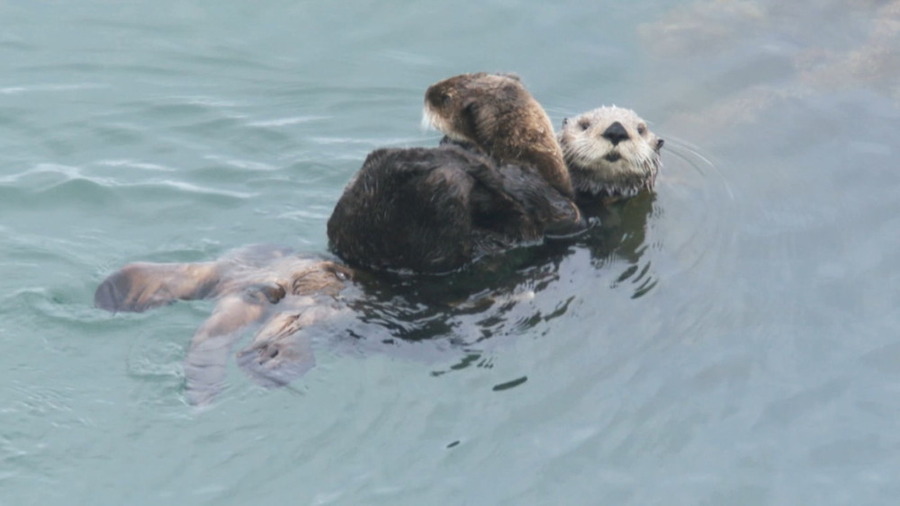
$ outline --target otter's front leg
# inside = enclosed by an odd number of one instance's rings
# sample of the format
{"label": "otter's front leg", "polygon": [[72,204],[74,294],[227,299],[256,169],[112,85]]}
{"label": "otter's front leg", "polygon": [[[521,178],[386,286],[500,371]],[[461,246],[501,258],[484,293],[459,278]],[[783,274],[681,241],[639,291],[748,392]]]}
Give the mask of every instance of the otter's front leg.
{"label": "otter's front leg", "polygon": [[139,262],[129,264],[107,277],[98,287],[95,293],[94,302],[96,307],[110,311],[140,312],[179,300],[188,300],[204,298],[210,296],[219,282],[217,263],[213,262],[195,263],[153,263]]}
{"label": "otter's front leg", "polygon": [[531,241],[549,237],[555,237],[575,235],[587,229],[588,224],[573,201],[558,191],[538,174],[527,168],[509,164],[494,168],[479,166],[470,167],[468,173],[480,183],[477,187],[490,193],[487,197],[477,191],[473,192],[473,204],[477,223],[523,241]]}

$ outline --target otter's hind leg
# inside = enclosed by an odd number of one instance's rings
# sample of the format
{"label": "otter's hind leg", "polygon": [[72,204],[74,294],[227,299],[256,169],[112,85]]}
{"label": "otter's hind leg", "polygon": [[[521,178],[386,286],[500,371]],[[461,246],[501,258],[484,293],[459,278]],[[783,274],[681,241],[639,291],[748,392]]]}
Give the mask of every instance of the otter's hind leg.
{"label": "otter's hind leg", "polygon": [[249,346],[238,352],[237,357],[239,366],[247,372],[254,381],[265,387],[274,387],[283,386],[303,375],[315,365],[315,358],[309,333],[305,331],[314,326],[326,326],[319,331],[326,332],[328,327],[340,313],[337,309],[327,304],[314,303],[309,306],[292,311],[279,313],[269,319],[257,333]]}
{"label": "otter's hind leg", "polygon": [[217,264],[213,262],[197,263],[140,263],[129,264],[105,279],[98,287],[95,293],[94,302],[96,307],[110,311],[140,312],[179,300],[190,300],[208,297],[215,289],[219,281]]}
{"label": "otter's hind leg", "polygon": [[241,333],[247,326],[260,320],[269,313],[270,308],[279,301],[284,292],[275,288],[269,289],[264,285],[253,285],[241,291],[223,296],[218,302],[212,314],[195,332],[185,361],[186,397],[191,404],[206,404],[223,388],[227,365],[233,344],[241,337]]}

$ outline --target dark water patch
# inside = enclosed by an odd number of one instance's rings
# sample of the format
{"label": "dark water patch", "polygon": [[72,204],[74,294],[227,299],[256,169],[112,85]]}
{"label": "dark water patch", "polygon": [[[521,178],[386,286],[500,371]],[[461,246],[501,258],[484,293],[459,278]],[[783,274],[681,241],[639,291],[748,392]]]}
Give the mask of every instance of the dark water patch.
{"label": "dark water patch", "polygon": [[38,50],[39,46],[14,35],[4,35],[0,37],[0,47],[15,51],[26,52],[32,52]]}
{"label": "dark water patch", "polygon": [[502,391],[517,387],[518,386],[524,384],[527,380],[527,376],[523,376],[523,377],[503,383],[496,385],[491,389],[494,391]]}
{"label": "dark water patch", "polygon": [[142,142],[146,141],[145,133],[141,129],[134,125],[101,125],[93,128],[92,132],[100,143],[110,143],[120,145],[137,145]]}
{"label": "dark water patch", "polygon": [[33,115],[33,113],[29,108],[18,106],[13,106],[5,105],[0,108],[0,126],[27,133],[36,131],[35,127],[25,119]]}
{"label": "dark water patch", "polygon": [[[258,80],[257,72],[271,71],[276,68],[270,63],[242,50],[223,44],[205,49],[192,48],[192,52],[179,48],[173,48],[169,50],[169,57],[176,63],[182,63],[193,69],[201,68],[222,70],[232,72],[241,69],[243,80]],[[251,72],[251,74],[243,74],[243,72]]]}
{"label": "dark water patch", "polygon": [[[457,364],[451,365],[449,369],[458,371],[459,370],[465,369],[473,365],[478,363],[481,358],[481,354],[475,354],[469,353],[462,358]],[[433,372],[432,375],[436,376],[440,374]]]}

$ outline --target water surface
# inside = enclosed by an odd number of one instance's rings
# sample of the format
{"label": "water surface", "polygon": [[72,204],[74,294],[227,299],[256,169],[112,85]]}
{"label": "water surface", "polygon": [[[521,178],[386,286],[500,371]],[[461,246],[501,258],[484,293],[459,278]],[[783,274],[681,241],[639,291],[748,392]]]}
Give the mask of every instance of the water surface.
{"label": "water surface", "polygon": [[[210,4],[87,1],[0,3],[0,332],[7,349],[0,362],[0,501],[4,504],[586,504],[892,504],[900,492],[900,401],[900,233],[898,1],[828,0],[811,7],[765,0],[603,3],[485,1],[475,5],[419,3],[223,2]],[[375,337],[317,336],[315,368],[287,388],[262,389],[232,363],[226,389],[204,410],[185,404],[183,362],[189,337],[211,310],[210,302],[181,303],[142,314],[110,314],[92,307],[93,290],[106,275],[129,261],[204,261],[251,243],[277,243],[311,253],[326,253],[325,222],[346,181],[376,146],[434,146],[438,135],[418,129],[423,90],[441,77],[477,70],[518,72],[558,126],[564,117],[604,104],[633,107],[667,140],[657,193],[617,209],[588,238],[513,253],[485,278],[458,278],[372,294],[381,303],[364,325]],[[385,346],[384,335],[408,338]]]}

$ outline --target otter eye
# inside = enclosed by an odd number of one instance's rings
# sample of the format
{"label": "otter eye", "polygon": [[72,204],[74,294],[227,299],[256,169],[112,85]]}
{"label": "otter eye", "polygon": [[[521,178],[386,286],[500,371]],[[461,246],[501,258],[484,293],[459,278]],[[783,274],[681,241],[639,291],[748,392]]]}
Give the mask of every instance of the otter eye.
{"label": "otter eye", "polygon": [[584,119],[580,121],[579,121],[578,125],[581,129],[583,131],[587,130],[590,126],[590,122],[588,120]]}
{"label": "otter eye", "polygon": [[644,124],[640,124],[637,128],[639,135],[645,135],[647,131],[646,125]]}
{"label": "otter eye", "polygon": [[439,98],[440,104],[442,106],[446,105],[451,101],[452,97],[451,95],[446,93],[442,93]]}

